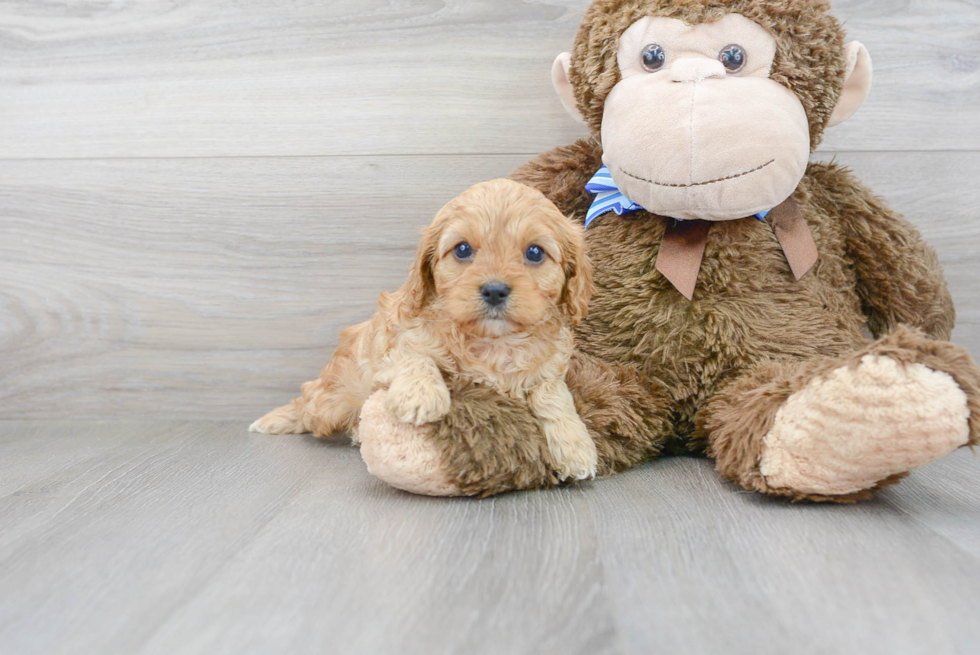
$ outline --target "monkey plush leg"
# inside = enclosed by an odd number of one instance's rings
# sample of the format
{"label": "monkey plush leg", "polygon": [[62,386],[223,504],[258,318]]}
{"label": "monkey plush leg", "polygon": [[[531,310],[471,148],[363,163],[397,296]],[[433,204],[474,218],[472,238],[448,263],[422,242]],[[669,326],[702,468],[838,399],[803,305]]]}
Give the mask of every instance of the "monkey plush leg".
{"label": "monkey plush leg", "polygon": [[[508,491],[554,487],[560,483],[540,424],[524,401],[510,400],[482,386],[450,384],[452,401],[449,413],[437,423],[416,427],[397,422],[384,409],[383,392],[376,393],[363,407],[360,424],[361,454],[371,472],[394,487],[429,495],[488,496]],[[624,470],[657,455],[671,434],[669,397],[660,385],[647,383],[632,369],[608,365],[585,355],[575,354],[566,381],[574,397],[577,410],[595,442],[598,455],[597,473],[601,476]]]}
{"label": "monkey plush leg", "polygon": [[449,384],[452,401],[449,411],[440,421],[419,426],[399,421],[385,409],[387,390],[379,390],[362,407],[359,429],[362,457],[371,473],[394,487],[422,495],[445,496],[466,495],[487,496],[511,490],[551,487],[558,484],[544,435],[525,403],[504,397],[485,387],[457,383]]}
{"label": "monkey plush leg", "polygon": [[722,475],[749,489],[801,500],[852,502],[870,497],[875,490],[900,480],[907,472],[980,440],[980,374],[967,352],[949,343],[932,340],[917,331],[903,328],[847,357],[760,364],[746,372],[716,395],[698,417],[698,429],[709,438],[709,451]]}
{"label": "monkey plush leg", "polygon": [[565,381],[574,398],[576,409],[594,439],[598,454],[597,476],[602,477],[627,470],[659,455],[667,441],[674,436],[671,415],[674,407],[673,400],[660,382],[645,379],[632,367],[608,364],[592,356],[577,352],[573,356]]}

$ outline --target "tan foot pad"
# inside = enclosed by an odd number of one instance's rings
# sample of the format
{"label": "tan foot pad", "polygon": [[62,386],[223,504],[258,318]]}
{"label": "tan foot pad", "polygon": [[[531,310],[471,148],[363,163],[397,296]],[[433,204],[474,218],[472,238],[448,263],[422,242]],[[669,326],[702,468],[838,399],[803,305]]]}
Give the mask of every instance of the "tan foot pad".
{"label": "tan foot pad", "polygon": [[427,439],[428,427],[399,422],[386,411],[384,400],[386,391],[382,390],[372,395],[363,405],[360,416],[359,433],[361,444],[361,455],[370,473],[394,487],[416,494],[435,496],[455,496],[462,495],[459,489],[450,482],[444,470],[441,454]]}
{"label": "tan foot pad", "polygon": [[806,387],[789,398],[777,414],[773,427],[764,439],[765,447],[759,469],[770,487],[820,495],[845,495],[871,488],[886,478],[928,464],[967,444],[969,412],[966,395],[948,374],[932,370],[921,364],[901,365],[889,357],[866,355],[856,368],[843,367],[810,382]]}

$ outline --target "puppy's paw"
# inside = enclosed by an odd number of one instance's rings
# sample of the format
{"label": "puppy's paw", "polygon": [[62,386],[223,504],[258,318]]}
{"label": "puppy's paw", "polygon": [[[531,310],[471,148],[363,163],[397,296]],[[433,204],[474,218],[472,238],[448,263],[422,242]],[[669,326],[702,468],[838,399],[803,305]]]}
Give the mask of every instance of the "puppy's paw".
{"label": "puppy's paw", "polygon": [[598,455],[595,444],[581,420],[562,424],[554,423],[545,426],[545,432],[550,453],[558,469],[559,479],[564,480],[579,480],[594,479],[596,475]]}
{"label": "puppy's paw", "polygon": [[561,463],[558,473],[561,480],[574,480],[578,481],[595,479],[597,470],[597,456],[593,445],[591,452],[587,449],[582,448],[582,452],[576,453]]}
{"label": "puppy's paw", "polygon": [[391,385],[385,398],[385,409],[399,421],[419,426],[439,420],[449,412],[451,401],[449,390],[443,381],[439,379],[436,383],[413,381],[395,380]]}

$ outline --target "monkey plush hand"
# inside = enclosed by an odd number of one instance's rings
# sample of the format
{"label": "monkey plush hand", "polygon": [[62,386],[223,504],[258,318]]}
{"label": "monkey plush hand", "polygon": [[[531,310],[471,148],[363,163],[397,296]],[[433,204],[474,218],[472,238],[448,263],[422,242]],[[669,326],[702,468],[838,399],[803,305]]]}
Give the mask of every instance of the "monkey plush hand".
{"label": "monkey plush hand", "polygon": [[[907,472],[980,440],[980,373],[966,351],[948,342],[955,313],[935,254],[915,230],[838,165],[808,163],[825,130],[849,117],[865,99],[871,85],[871,60],[863,45],[847,43],[825,0],[596,0],[585,16],[572,52],[559,56],[553,68],[554,83],[567,109],[590,128],[593,138],[544,154],[515,172],[513,178],[540,189],[565,212],[588,225],[587,242],[598,290],[576,336],[578,351],[566,380],[599,451],[599,475],[623,471],[665,451],[709,454],[723,477],[757,492],[799,499],[852,502],[904,477]],[[455,390],[453,410],[441,423],[408,430],[379,411],[362,419],[363,454],[372,471],[400,487],[433,493],[482,495],[555,485],[555,476],[534,458],[543,437],[527,409],[472,388]]]}

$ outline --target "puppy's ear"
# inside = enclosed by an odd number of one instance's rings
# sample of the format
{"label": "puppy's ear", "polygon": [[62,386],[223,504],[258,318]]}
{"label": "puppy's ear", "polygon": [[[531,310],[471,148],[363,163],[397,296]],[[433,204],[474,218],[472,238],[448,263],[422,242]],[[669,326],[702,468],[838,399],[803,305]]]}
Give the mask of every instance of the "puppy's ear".
{"label": "puppy's ear", "polygon": [[572,325],[576,325],[587,316],[589,302],[595,290],[593,282],[593,272],[592,265],[585,251],[585,241],[584,230],[567,218],[563,218],[563,235],[564,265],[566,281],[561,300],[563,309],[568,319]]}
{"label": "puppy's ear", "polygon": [[421,242],[418,248],[415,260],[410,270],[410,276],[405,286],[406,298],[406,308],[411,315],[418,315],[426,305],[436,290],[433,274],[433,262],[436,252],[441,231],[437,225],[433,224],[423,229]]}

